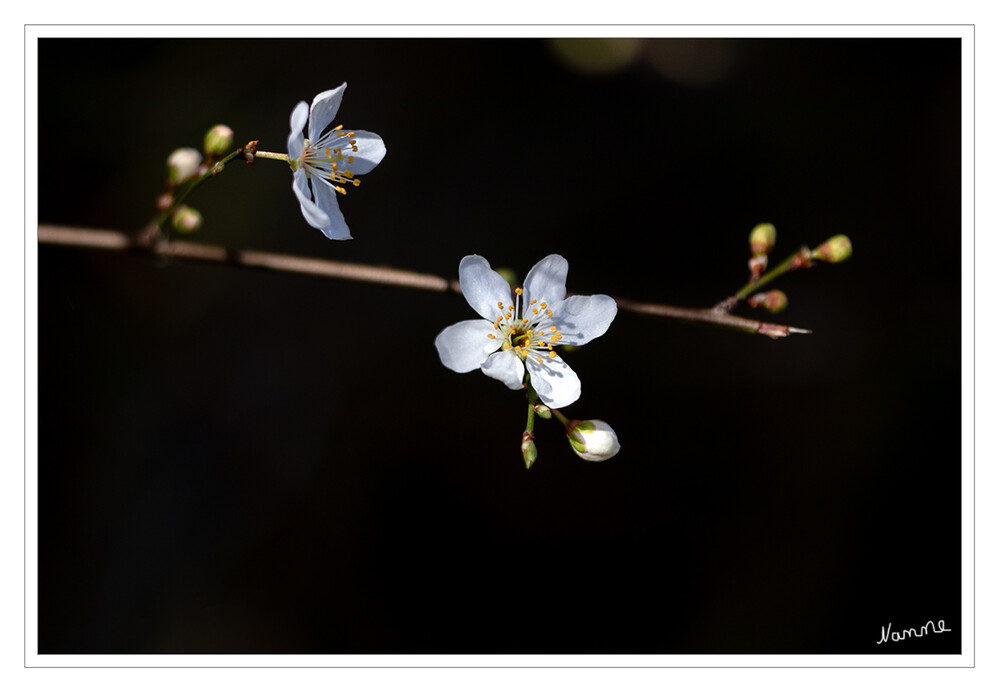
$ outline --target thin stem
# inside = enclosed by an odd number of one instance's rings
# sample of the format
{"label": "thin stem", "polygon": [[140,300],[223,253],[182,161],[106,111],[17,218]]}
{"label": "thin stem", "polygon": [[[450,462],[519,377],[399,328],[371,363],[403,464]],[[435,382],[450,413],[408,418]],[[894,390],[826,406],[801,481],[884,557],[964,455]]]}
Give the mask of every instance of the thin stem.
{"label": "thin stem", "polygon": [[554,416],[562,423],[564,427],[568,427],[571,421],[563,414],[559,410],[555,409],[550,409]]}
{"label": "thin stem", "polygon": [[740,301],[744,300],[752,293],[785,273],[810,265],[811,251],[806,247],[802,247],[799,251],[790,256],[774,268],[742,287],[737,293],[715,306],[716,310],[728,312]]}
{"label": "thin stem", "polygon": [[527,420],[525,428],[525,434],[529,433],[533,435],[535,423],[535,406],[538,400],[537,394],[530,382],[530,376],[528,373],[525,378],[525,384],[527,392],[528,407]]}
{"label": "thin stem", "polygon": [[[224,247],[176,240],[168,242],[161,239],[136,239],[116,231],[40,225],[38,229],[38,241],[44,243],[122,251],[129,250],[167,257],[218,263],[241,267],[305,274],[439,292],[461,293],[459,282],[432,275],[394,268],[263,252],[230,250]],[[695,309],[616,298],[619,309],[636,313],[715,325],[776,338],[794,334],[808,334],[810,330],[763,322],[732,315],[715,308]]]}
{"label": "thin stem", "polygon": [[267,159],[280,160],[286,162],[290,162],[289,154],[283,153],[277,153],[261,151],[257,150],[253,155],[257,158],[263,158]]}

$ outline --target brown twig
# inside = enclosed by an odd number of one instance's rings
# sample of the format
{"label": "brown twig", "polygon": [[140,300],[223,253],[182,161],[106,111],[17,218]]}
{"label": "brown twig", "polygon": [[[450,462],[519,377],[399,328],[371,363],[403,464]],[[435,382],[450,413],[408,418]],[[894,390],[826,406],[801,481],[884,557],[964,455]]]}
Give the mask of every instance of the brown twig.
{"label": "brown twig", "polygon": [[[38,240],[43,243],[121,251],[129,250],[170,257],[286,272],[307,274],[347,280],[398,286],[423,290],[460,293],[459,282],[432,275],[394,268],[255,251],[233,251],[223,247],[178,240],[168,241],[149,234],[140,234],[137,238],[115,231],[47,225],[39,225]],[[715,325],[767,336],[775,339],[793,334],[809,334],[808,330],[739,317],[717,308],[695,309],[615,298],[619,308],[631,312]]]}

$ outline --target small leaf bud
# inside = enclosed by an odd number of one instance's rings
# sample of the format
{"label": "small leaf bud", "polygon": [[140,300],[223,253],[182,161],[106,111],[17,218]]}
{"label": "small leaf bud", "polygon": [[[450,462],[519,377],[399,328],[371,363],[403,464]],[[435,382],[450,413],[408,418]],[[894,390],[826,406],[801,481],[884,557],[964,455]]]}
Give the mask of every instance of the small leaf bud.
{"label": "small leaf bud", "polygon": [[768,257],[765,253],[758,255],[754,255],[748,262],[749,267],[752,279],[757,279],[765,270],[768,264]]}
{"label": "small leaf bud", "polygon": [[179,148],[171,153],[167,160],[167,164],[170,184],[174,186],[178,185],[192,178],[198,174],[199,169],[202,159],[201,153],[192,148]]}
{"label": "small leaf bud", "polygon": [[765,293],[757,293],[747,299],[747,304],[751,307],[762,307],[772,313],[777,313],[785,309],[789,303],[786,295],[783,291],[777,290],[772,290]]}
{"label": "small leaf bud", "polygon": [[754,227],[751,232],[749,238],[750,249],[753,255],[764,255],[769,253],[775,245],[776,239],[776,230],[774,225],[769,223],[762,223]]}
{"label": "small leaf bud", "polygon": [[840,234],[830,238],[812,252],[812,259],[820,259],[831,263],[835,263],[843,261],[850,257],[852,253],[852,246],[850,240],[846,235]]}
{"label": "small leaf bud", "polygon": [[615,431],[604,421],[595,419],[583,421],[574,420],[566,428],[567,437],[576,454],[584,460],[596,462],[604,461],[616,455],[621,448]]}
{"label": "small leaf bud", "polygon": [[212,127],[205,135],[203,148],[205,155],[209,157],[222,156],[226,154],[232,146],[233,142],[234,134],[233,130],[224,124],[219,124]]}
{"label": "small leaf bud", "polygon": [[199,211],[185,205],[180,205],[174,212],[172,216],[172,225],[179,233],[192,233],[200,228],[203,223],[203,218]]}
{"label": "small leaf bud", "polygon": [[158,211],[167,211],[174,202],[174,196],[168,192],[165,192],[156,199],[156,207]]}
{"label": "small leaf bud", "polygon": [[526,468],[530,469],[535,462],[538,454],[536,445],[533,438],[533,434],[529,432],[525,432],[522,437],[521,449]]}
{"label": "small leaf bud", "polygon": [[551,410],[549,407],[543,404],[535,404],[534,409],[536,414],[543,419],[550,419],[552,415]]}

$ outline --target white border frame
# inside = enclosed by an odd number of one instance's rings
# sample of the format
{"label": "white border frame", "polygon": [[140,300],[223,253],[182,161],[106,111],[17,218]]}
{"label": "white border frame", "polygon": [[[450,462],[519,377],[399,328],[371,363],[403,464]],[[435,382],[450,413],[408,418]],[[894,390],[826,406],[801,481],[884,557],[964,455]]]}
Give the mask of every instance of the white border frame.
{"label": "white border frame", "polygon": [[[974,377],[974,308],[975,136],[974,25],[597,25],[587,24],[551,25],[399,25],[284,26],[109,25],[25,25],[25,417],[25,640],[24,661],[25,667],[301,668],[324,667],[353,668],[536,668],[707,668],[711,667],[766,668],[945,668],[974,666],[975,632]],[[773,38],[960,38],[962,42],[962,166],[962,611],[960,655],[514,655],[270,655],[266,656],[232,655],[39,655],[37,651],[37,450],[38,304],[37,200],[38,162],[32,153],[37,150],[37,40],[54,37],[230,38],[247,37],[323,37],[382,38],[411,37],[415,34],[422,38],[451,37],[467,38],[589,36]]]}

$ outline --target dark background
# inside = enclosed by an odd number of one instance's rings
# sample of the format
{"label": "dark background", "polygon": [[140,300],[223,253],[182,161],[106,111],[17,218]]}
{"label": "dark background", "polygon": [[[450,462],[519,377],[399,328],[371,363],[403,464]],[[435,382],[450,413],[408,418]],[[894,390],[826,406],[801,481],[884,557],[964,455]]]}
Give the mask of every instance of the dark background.
{"label": "dark background", "polygon": [[[651,40],[623,46],[635,54],[616,70],[587,71],[566,54],[599,59],[623,44],[526,40],[41,40],[39,46],[40,222],[134,231],[150,220],[172,148],[199,145],[207,127],[222,121],[266,150],[284,151],[291,107],[346,80],[350,84],[336,122],[382,135],[387,158],[340,202],[356,240],[332,243],[302,220],[284,163],[234,164],[190,198],[207,220],[195,238],[205,243],[394,266],[455,278],[460,257],[473,252],[521,274],[552,251],[569,259],[569,291],[707,307],[745,283],[748,231],[763,220],[779,229],[775,260],[841,232],[853,239],[854,257],[779,280],[791,303],[779,320],[815,332],[782,341],[621,312],[605,336],[566,357],[583,381],[583,395],[566,414],[610,421],[624,445],[618,457],[598,465],[575,457],[555,422],[538,422],[539,461],[527,472],[519,454],[525,398],[479,373],[458,375],[441,366],[432,343],[442,327],[475,316],[460,296],[48,245],[39,249],[39,653],[960,653],[960,42],[956,40]],[[914,627],[944,619],[951,633],[877,646],[882,626]]]}

